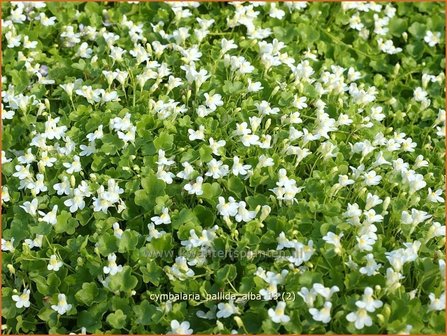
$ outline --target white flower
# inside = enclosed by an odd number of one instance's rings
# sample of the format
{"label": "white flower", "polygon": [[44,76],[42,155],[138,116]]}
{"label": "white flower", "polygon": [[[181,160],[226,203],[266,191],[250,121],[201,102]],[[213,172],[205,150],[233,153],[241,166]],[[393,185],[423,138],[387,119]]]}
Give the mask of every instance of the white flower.
{"label": "white flower", "polygon": [[64,205],[66,205],[72,213],[76,212],[78,209],[83,210],[85,206],[84,196],[80,190],[75,188],[72,197],[64,201]]}
{"label": "white flower", "polygon": [[50,307],[58,313],[58,314],[62,315],[69,311],[72,307],[72,305],[67,303],[67,302],[65,294],[58,294],[58,303],[57,305],[53,305]]}
{"label": "white flower", "polygon": [[58,205],[54,205],[51,211],[45,214],[44,212],[40,211],[38,211],[39,215],[44,217],[38,219],[38,220],[49,224],[54,225],[57,223],[57,215]]}
{"label": "white flower", "polygon": [[354,184],[355,181],[351,179],[349,179],[348,175],[339,175],[339,179],[338,182],[342,188],[343,187],[353,184]]}
{"label": "white flower", "polygon": [[229,169],[228,165],[224,165],[222,161],[217,161],[217,160],[213,158],[212,160],[207,163],[208,169],[208,170],[205,174],[206,176],[210,176],[216,179],[223,177],[227,175],[228,175]]}
{"label": "white flower", "polygon": [[169,224],[171,223],[171,219],[169,213],[169,209],[165,207],[163,207],[162,210],[162,212],[160,216],[157,216],[151,217],[151,221],[153,221],[155,225],[165,224]]}
{"label": "white flower", "polygon": [[403,49],[399,47],[395,47],[393,42],[392,40],[388,40],[384,42],[382,38],[379,38],[377,41],[379,47],[381,51],[386,53],[389,54],[396,54],[401,52],[402,50]]}
{"label": "white flower", "polygon": [[116,223],[113,223],[112,228],[113,228],[115,237],[117,237],[119,239],[122,237],[123,231],[120,227],[118,222],[114,222]]}
{"label": "white flower", "polygon": [[422,88],[421,87],[417,87],[414,91],[413,95],[415,100],[418,102],[421,102],[426,101],[428,93]]}
{"label": "white flower", "polygon": [[271,283],[269,283],[268,287],[259,291],[259,294],[262,295],[264,301],[265,300],[272,300],[276,298],[278,294],[278,289],[276,281]]}
{"label": "white flower", "polygon": [[316,300],[317,296],[317,295],[316,291],[312,288],[309,290],[308,288],[304,287],[302,287],[298,293],[298,295],[300,295],[308,307],[313,307],[314,305],[314,301]]}
{"label": "white flower", "polygon": [[80,161],[80,157],[76,155],[75,155],[73,159],[74,159],[72,163],[63,163],[64,167],[68,168],[67,169],[67,173],[69,174],[73,174],[75,172],[79,172],[82,170],[82,166]]}
{"label": "white flower", "polygon": [[370,193],[367,194],[367,195],[365,207],[365,210],[368,210],[374,207],[383,203],[383,199],[382,201],[377,195],[373,195]]}
{"label": "white flower", "polygon": [[443,292],[438,299],[435,295],[434,293],[430,293],[429,296],[430,302],[428,310],[431,311],[440,311],[445,310],[445,303],[446,301],[445,296],[445,292]]}
{"label": "white flower", "polygon": [[219,311],[217,312],[216,317],[219,318],[226,318],[230,316],[235,314],[239,314],[239,308],[235,306],[232,300],[231,300],[227,303],[219,303],[218,306]]}
{"label": "white flower", "polygon": [[421,174],[417,174],[412,170],[408,171],[404,173],[406,174],[402,174],[405,182],[406,181],[408,183],[409,187],[409,194],[413,194],[419,190],[424,188],[427,184],[424,179],[424,176]]}
{"label": "white flower", "polygon": [[262,168],[266,167],[270,167],[274,165],[274,160],[271,158],[266,156],[266,155],[263,154],[259,157],[258,166]]}
{"label": "white flower", "polygon": [[430,47],[434,47],[435,45],[440,43],[441,39],[441,34],[442,33],[438,32],[427,31],[425,37],[424,35],[424,40]]}
{"label": "white flower", "polygon": [[245,165],[240,161],[239,157],[235,156],[233,159],[233,163],[232,170],[233,174],[237,176],[238,175],[247,175],[248,171],[251,169],[251,165]]}
{"label": "white flower", "polygon": [[[1,160],[2,164],[7,163],[12,161],[12,159],[8,159],[6,156],[5,150],[4,152],[3,150],[1,151],[2,155]],[[29,162],[23,162],[19,159],[23,157],[19,157],[18,159],[20,163],[30,163],[33,161]],[[32,156],[31,149],[28,149],[28,154]]]}
{"label": "white flower", "polygon": [[206,93],[204,94],[205,98],[205,104],[211,111],[215,111],[216,110],[218,106],[222,106],[223,105],[222,96],[219,94],[210,94]]}
{"label": "white flower", "polygon": [[366,266],[362,267],[359,269],[360,273],[370,276],[377,274],[378,268],[379,270],[382,265],[381,264],[377,264],[374,258],[374,255],[370,253],[371,254],[366,255],[366,258],[367,262]]}
{"label": "white flower", "polygon": [[116,261],[117,257],[114,253],[108,255],[108,265],[103,267],[103,272],[106,274],[114,275],[122,271],[123,268],[122,265],[117,265]]}
{"label": "white flower", "polygon": [[356,312],[352,312],[347,315],[346,318],[349,322],[354,322],[356,329],[361,329],[365,327],[366,326],[372,326],[372,320],[370,316],[368,314],[367,310],[363,308],[359,308]]}
{"label": "white flower", "polygon": [[193,331],[190,327],[190,323],[186,321],[184,321],[180,323],[176,320],[172,320],[170,324],[171,327],[171,331],[168,332],[168,334],[187,335],[189,335],[193,333]]}
{"label": "white flower", "polygon": [[158,159],[156,163],[160,166],[170,166],[176,163],[175,162],[175,161],[171,159],[166,158],[165,154],[166,155],[164,150],[160,149],[159,148],[158,155]]}
{"label": "white flower", "polygon": [[283,10],[276,7],[278,5],[275,3],[271,3],[270,7],[269,16],[275,18],[282,20],[285,15],[285,13]]}
{"label": "white flower", "polygon": [[427,234],[427,238],[430,239],[436,237],[444,237],[446,233],[446,227],[445,225],[441,225],[441,223],[437,222],[433,222],[433,223],[429,229],[428,233]]}
{"label": "white flower", "polygon": [[190,230],[190,236],[189,240],[183,241],[182,240],[181,245],[186,246],[187,250],[188,249],[195,247],[211,247],[212,242],[215,238],[216,236],[215,232],[218,228],[219,227],[215,226],[208,230],[202,230],[202,233],[200,237],[196,234],[195,230],[193,229]]}
{"label": "white flower", "polygon": [[364,174],[363,176],[365,185],[369,186],[378,185],[380,182],[382,178],[379,174],[378,176],[377,173],[373,170],[369,172]]}
{"label": "white flower", "polygon": [[331,319],[331,313],[332,303],[328,301],[327,300],[324,304],[323,308],[319,310],[315,308],[311,308],[310,307],[309,312],[312,316],[312,317],[315,321],[319,321],[323,323],[328,323]]}
{"label": "white flower", "polygon": [[38,202],[37,198],[34,198],[31,202],[27,201],[23,203],[23,205],[19,206],[26,212],[32,216],[36,216],[37,214]]}
{"label": "white flower", "polygon": [[340,254],[341,254],[342,248],[342,246],[340,240],[343,236],[343,233],[341,233],[338,235],[337,235],[332,232],[328,232],[324,237],[323,235],[323,240],[327,242],[326,243],[333,245],[335,253]]}
{"label": "white flower", "polygon": [[67,176],[63,176],[62,178],[62,182],[60,183],[56,183],[53,187],[53,189],[57,191],[57,195],[59,195],[59,196],[64,194],[66,195],[70,195],[71,191],[70,182]]}
{"label": "white flower", "polygon": [[168,270],[167,275],[170,280],[174,280],[177,279],[182,281],[190,277],[194,276],[194,274],[195,274],[193,270],[189,268],[186,258],[182,256],[175,258],[175,264],[171,267],[167,267]]}
{"label": "white flower", "polygon": [[31,249],[35,247],[41,247],[42,245],[43,239],[43,235],[36,235],[36,238],[33,240],[29,239],[25,239],[25,245],[26,243],[29,247]]}
{"label": "white flower", "polygon": [[188,129],[189,136],[189,140],[191,141],[198,140],[204,140],[204,131],[205,129],[203,125],[200,125],[199,128],[200,129],[196,131],[192,129]]}
{"label": "white flower", "polygon": [[269,103],[266,101],[264,100],[260,103],[255,103],[256,108],[257,106],[258,112],[262,115],[273,115],[278,114],[279,110],[280,111],[278,107],[271,108]]}
{"label": "white flower", "polygon": [[23,307],[27,308],[30,307],[30,299],[29,301],[30,295],[30,290],[28,289],[24,289],[23,293],[20,295],[12,295],[12,300],[16,302],[15,304],[18,309],[19,307],[19,309]]}
{"label": "white flower", "polygon": [[221,54],[226,54],[229,50],[236,49],[239,47],[234,43],[234,40],[228,40],[225,38],[224,37],[221,41]]}
{"label": "white flower", "polygon": [[271,319],[274,323],[286,323],[290,321],[290,317],[286,315],[285,314],[286,303],[283,301],[279,301],[281,302],[278,302],[276,307],[275,309],[271,308],[268,310],[268,314]]}
{"label": "white flower", "polygon": [[240,201],[238,205],[238,212],[235,216],[236,221],[239,222],[243,221],[247,223],[254,219],[256,216],[256,211],[250,211],[246,209],[246,204],[244,201]]}
{"label": "white flower", "polygon": [[163,181],[167,184],[172,184],[173,182],[173,178],[176,176],[172,173],[164,170],[164,166],[159,166],[156,174],[157,178]]}
{"label": "white flower", "polygon": [[238,204],[233,197],[230,196],[228,199],[228,202],[226,202],[224,197],[220,196],[218,199],[219,203],[217,206],[217,210],[219,211],[219,214],[225,217],[231,217],[235,216],[238,212]]}
{"label": "white flower", "polygon": [[374,245],[376,240],[373,238],[367,235],[363,235],[359,237],[356,237],[357,243],[357,247],[358,247],[360,251],[372,251],[373,249],[372,245]]}
{"label": "white flower", "polygon": [[202,185],[203,183],[203,177],[199,176],[200,177],[197,177],[195,182],[191,182],[185,185],[184,188],[187,192],[188,190],[188,194],[194,194],[198,196],[202,195],[203,193]]}
{"label": "white flower", "polygon": [[5,240],[3,237],[1,240],[1,250],[4,251],[14,252],[15,250],[14,245],[13,247],[14,241],[16,239],[12,238],[9,240]]}
{"label": "white flower", "polygon": [[429,165],[428,161],[424,160],[424,157],[422,155],[418,155],[415,160],[414,165],[414,169],[416,169],[424,167],[428,167]]}
{"label": "white flower", "polygon": [[57,259],[56,255],[51,255],[50,258],[49,264],[47,265],[47,269],[50,270],[58,271],[63,265],[63,262]]}
{"label": "white flower", "polygon": [[259,82],[252,82],[252,81],[249,77],[247,80],[247,91],[250,92],[258,92],[262,90],[263,88],[262,84]]}
{"label": "white flower", "polygon": [[277,240],[278,243],[277,250],[282,250],[285,248],[291,248],[295,245],[286,237],[284,232],[282,232],[278,235]]}
{"label": "white flower", "polygon": [[220,149],[225,147],[226,143],[226,141],[224,140],[215,141],[211,136],[209,139],[210,148],[212,149],[214,155],[219,156],[221,156],[220,152],[219,154]]}
{"label": "white flower", "polygon": [[184,170],[178,173],[177,174],[176,176],[185,180],[190,179],[191,176],[194,171],[194,169],[192,165],[188,162],[183,162],[182,165],[184,168]]}
{"label": "white flower", "polygon": [[163,235],[167,233],[164,231],[158,231],[153,223],[149,223],[148,225],[149,235],[146,240],[149,241],[150,241],[154,238],[157,239],[163,236]]}
{"label": "white flower", "polygon": [[386,286],[388,290],[392,292],[399,288],[401,285],[400,280],[405,278],[402,274],[397,271],[393,270],[393,268],[387,268],[386,273]]}
{"label": "white flower", "polygon": [[443,195],[443,193],[442,189],[437,189],[439,190],[434,191],[430,188],[428,188],[428,195],[427,197],[428,201],[435,203],[442,203],[444,202],[444,198],[440,195]]}
{"label": "white flower", "polygon": [[16,165],[15,168],[16,172],[14,173],[13,174],[14,177],[18,177],[20,180],[31,179],[32,175],[29,170],[30,169],[30,165],[28,164],[26,167],[21,165]]}
{"label": "white flower", "polygon": [[82,58],[91,58],[93,50],[92,50],[86,42],[83,42],[80,46],[78,50],[77,55]]}
{"label": "white flower", "polygon": [[7,186],[3,186],[1,192],[1,200],[3,205],[8,202],[10,201],[10,197],[9,190]]}
{"label": "white flower", "polygon": [[356,302],[356,306],[359,308],[362,308],[369,312],[373,312],[378,308],[382,307],[383,303],[379,300],[375,300],[373,297],[373,289],[370,287],[366,287],[363,294],[362,298],[363,299]]}
{"label": "white flower", "polygon": [[296,186],[296,180],[287,178],[287,171],[282,167],[279,171],[279,181],[275,184],[278,186],[270,191],[274,192],[279,200],[289,201],[293,202],[296,201],[295,195],[300,192],[304,188],[300,187],[300,188]]}

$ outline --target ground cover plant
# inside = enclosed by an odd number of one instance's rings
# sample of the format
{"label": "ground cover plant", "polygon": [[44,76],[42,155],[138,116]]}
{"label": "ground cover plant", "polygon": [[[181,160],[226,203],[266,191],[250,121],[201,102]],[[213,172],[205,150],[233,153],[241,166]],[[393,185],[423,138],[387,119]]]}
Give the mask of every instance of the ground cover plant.
{"label": "ground cover plant", "polygon": [[317,3],[313,2],[267,3],[160,3],[126,2],[104,3],[13,3],[2,3],[2,329],[4,333],[224,334],[241,333],[297,334],[404,333],[428,334],[445,332],[445,212],[444,199],[445,115],[445,35],[444,3]]}

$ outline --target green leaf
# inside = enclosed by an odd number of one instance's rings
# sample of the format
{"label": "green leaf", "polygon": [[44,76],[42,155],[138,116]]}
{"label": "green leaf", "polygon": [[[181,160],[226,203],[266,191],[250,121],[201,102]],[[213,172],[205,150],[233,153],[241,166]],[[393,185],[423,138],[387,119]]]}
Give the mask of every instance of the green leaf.
{"label": "green leaf", "polygon": [[213,212],[207,207],[200,205],[199,205],[194,208],[194,212],[201,224],[205,227],[212,227],[216,219],[216,216],[214,212]]}
{"label": "green leaf", "polygon": [[402,19],[397,17],[393,17],[390,21],[388,25],[389,30],[392,35],[396,36],[400,36],[407,30],[408,26],[407,21],[406,19]]}
{"label": "green leaf", "polygon": [[147,264],[145,268],[141,268],[141,271],[143,275],[143,281],[146,283],[150,282],[156,286],[159,286],[160,282],[160,281],[163,277],[164,272],[160,266],[158,266],[156,262],[152,260]]}
{"label": "green leaf", "polygon": [[13,70],[8,74],[10,75],[12,79],[12,83],[14,84],[15,88],[16,91],[19,92],[24,91],[27,86],[29,85],[30,81],[29,77],[26,71],[21,71]]}
{"label": "green leaf", "polygon": [[118,249],[118,242],[117,238],[113,235],[106,233],[104,233],[99,237],[98,242],[98,250],[103,256],[107,256],[112,253],[117,251]]}
{"label": "green leaf", "polygon": [[418,22],[414,22],[409,28],[408,30],[411,35],[418,39],[423,39],[427,30],[425,25]]}
{"label": "green leaf", "polygon": [[124,328],[126,324],[126,320],[127,316],[124,314],[122,310],[118,309],[113,313],[109,314],[106,319],[106,320],[113,328],[118,329]]}
{"label": "green leaf", "polygon": [[235,265],[229,264],[227,264],[216,272],[215,278],[218,283],[224,284],[224,283],[233,281],[236,277],[237,273]]}
{"label": "green leaf", "polygon": [[136,320],[135,321],[137,325],[146,325],[155,324],[159,322],[163,314],[160,310],[159,310],[153,305],[148,302],[149,301],[144,300],[140,304],[133,307],[133,310],[135,313]]}
{"label": "green leaf", "polygon": [[100,150],[104,153],[108,155],[114,155],[120,150],[124,147],[124,141],[118,138],[118,136],[114,134],[107,134],[103,136],[102,140],[103,144]]}
{"label": "green leaf", "polygon": [[122,271],[114,275],[110,276],[110,289],[113,291],[119,291],[126,292],[129,296],[131,291],[131,290],[137,286],[138,280],[136,277],[131,274],[132,272],[131,267],[127,266],[124,266]]}
{"label": "green leaf", "polygon": [[224,93],[227,94],[235,94],[243,90],[244,85],[242,82],[238,81],[230,81],[226,80],[222,88]]}
{"label": "green leaf", "polygon": [[89,283],[83,283],[82,288],[75,295],[76,300],[77,300],[81,303],[88,306],[95,302],[95,298],[97,297],[98,293],[98,288],[96,284],[97,283],[91,282]]}
{"label": "green leaf", "polygon": [[172,234],[168,233],[157,239],[152,239],[151,244],[151,245],[157,252],[170,251],[173,247],[173,243]]}
{"label": "green leaf", "polygon": [[212,150],[209,146],[203,145],[202,145],[199,150],[200,156],[201,161],[206,162],[207,162],[211,161],[213,157],[212,154]]}
{"label": "green leaf", "polygon": [[245,192],[245,185],[241,180],[240,178],[236,176],[233,176],[229,178],[228,183],[228,189],[232,192],[237,195],[240,195],[244,190]]}
{"label": "green leaf", "polygon": [[138,232],[131,230],[127,230],[123,232],[121,239],[119,239],[118,247],[118,251],[121,253],[128,252],[137,249],[140,235]]}
{"label": "green leaf", "polygon": [[159,136],[155,138],[154,143],[154,145],[157,150],[162,149],[166,151],[171,149],[173,145],[174,137],[173,135],[166,132],[161,132]]}
{"label": "green leaf", "polygon": [[195,214],[192,210],[184,208],[185,209],[180,210],[180,211],[177,215],[172,218],[172,222],[171,224],[172,228],[177,229],[183,224],[188,223],[195,223],[199,222]]}
{"label": "green leaf", "polygon": [[68,212],[64,210],[57,216],[57,222],[54,227],[57,234],[58,233],[65,233],[70,234],[70,235],[74,233],[79,224],[79,223],[76,219],[72,217],[71,213]]}
{"label": "green leaf", "polygon": [[217,205],[218,201],[218,197],[222,194],[222,190],[220,186],[217,182],[215,182],[211,184],[209,183],[205,183],[202,185],[203,193],[200,197],[201,197],[214,207]]}
{"label": "green leaf", "polygon": [[135,192],[135,204],[141,206],[147,210],[152,210],[155,206],[157,197],[164,196],[165,194],[165,189],[166,185],[163,181],[158,179],[155,175],[151,174],[142,179],[141,184],[144,190],[139,190]]}

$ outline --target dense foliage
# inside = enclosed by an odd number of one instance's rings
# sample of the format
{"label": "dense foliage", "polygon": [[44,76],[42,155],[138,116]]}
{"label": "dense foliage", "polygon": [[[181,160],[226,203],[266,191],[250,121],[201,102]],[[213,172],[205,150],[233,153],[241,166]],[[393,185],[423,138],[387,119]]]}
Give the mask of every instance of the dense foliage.
{"label": "dense foliage", "polygon": [[445,125],[445,35],[444,3],[260,3],[91,3],[13,3],[3,3],[2,38],[2,148],[2,328],[5,333],[229,334],[234,333],[395,333],[440,334],[445,331],[445,220],[444,191]]}

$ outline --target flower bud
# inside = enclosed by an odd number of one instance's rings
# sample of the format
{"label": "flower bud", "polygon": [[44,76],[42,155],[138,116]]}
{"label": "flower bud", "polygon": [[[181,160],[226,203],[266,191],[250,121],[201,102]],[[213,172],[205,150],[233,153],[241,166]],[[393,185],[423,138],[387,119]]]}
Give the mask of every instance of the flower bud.
{"label": "flower bud", "polygon": [[408,39],[408,33],[407,32],[403,32],[402,35],[403,38],[406,43]]}
{"label": "flower bud", "polygon": [[398,72],[399,74],[400,67],[401,67],[399,63],[397,63],[394,68],[394,72],[393,70],[394,76],[397,76]]}
{"label": "flower bud", "polygon": [[45,171],[45,166],[43,162],[41,161],[39,161],[38,164],[38,168],[39,172],[44,173]]}
{"label": "flower bud", "polygon": [[267,205],[266,205],[262,206],[262,208],[260,217],[260,221],[262,222],[267,218],[271,211],[271,207]]}
{"label": "flower bud", "polygon": [[219,331],[220,330],[224,330],[225,328],[225,326],[221,323],[223,322],[218,321],[217,320],[216,325]]}
{"label": "flower bud", "polygon": [[76,180],[74,176],[75,175],[71,175],[70,180],[71,187],[74,188],[76,184]]}
{"label": "flower bud", "polygon": [[389,205],[391,200],[389,196],[387,196],[384,201],[383,204],[383,210],[386,211]]}
{"label": "flower bud", "polygon": [[244,324],[242,320],[239,316],[236,316],[235,315],[234,320],[239,328],[243,328],[244,326]]}
{"label": "flower bud", "polygon": [[15,274],[15,269],[12,264],[8,264],[7,266],[8,270],[11,274]]}

